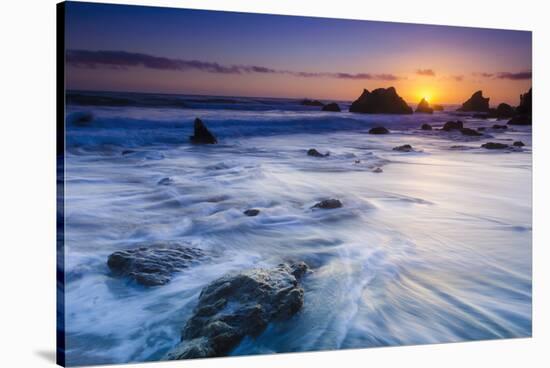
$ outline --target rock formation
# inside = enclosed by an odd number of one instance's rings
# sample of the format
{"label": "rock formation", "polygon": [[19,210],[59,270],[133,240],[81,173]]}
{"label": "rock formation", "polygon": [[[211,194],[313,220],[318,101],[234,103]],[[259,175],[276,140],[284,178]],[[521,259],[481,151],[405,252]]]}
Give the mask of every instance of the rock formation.
{"label": "rock formation", "polygon": [[424,98],[422,98],[415,111],[417,113],[427,113],[432,114],[434,110],[434,109],[430,107],[430,105],[426,99]]}
{"label": "rock formation", "polygon": [[215,136],[211,133],[202,121],[197,117],[194,122],[194,135],[190,137],[191,142],[195,144],[216,144],[217,140]]}
{"label": "rock formation", "polygon": [[328,104],[323,106],[322,111],[336,112],[340,112],[341,110],[338,104],[334,103],[330,103]]}
{"label": "rock formation", "polygon": [[382,88],[376,89],[371,92],[365,89],[359,98],[352,103],[349,109],[350,112],[366,113],[407,114],[412,114],[412,109],[397,93],[394,87],[390,87],[386,89]]}
{"label": "rock formation", "polygon": [[469,112],[489,112],[489,98],[484,98],[481,91],[476,91],[467,101],[462,104],[462,107],[456,111]]}
{"label": "rock formation", "polygon": [[368,132],[370,134],[389,134],[390,132],[387,128],[380,126],[379,127],[375,127],[371,128]]}

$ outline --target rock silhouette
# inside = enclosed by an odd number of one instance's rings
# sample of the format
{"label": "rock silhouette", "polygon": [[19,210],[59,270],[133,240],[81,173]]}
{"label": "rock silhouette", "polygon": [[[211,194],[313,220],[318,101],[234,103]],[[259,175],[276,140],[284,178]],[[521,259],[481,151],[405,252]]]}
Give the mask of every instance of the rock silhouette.
{"label": "rock silhouette", "polygon": [[491,149],[505,149],[509,147],[507,144],[500,143],[496,142],[489,142],[481,145],[482,148]]}
{"label": "rock silhouette", "polygon": [[415,111],[417,113],[427,113],[432,114],[434,110],[434,109],[430,107],[430,105],[426,99],[424,98],[422,98]]}
{"label": "rock silhouette", "polygon": [[316,106],[320,107],[325,105],[321,102],[317,100],[316,100],[305,99],[301,101],[300,104],[306,106]]}
{"label": "rock silhouette", "polygon": [[336,112],[340,112],[341,110],[338,104],[334,103],[330,103],[328,104],[323,106],[322,111]]}
{"label": "rock silhouette", "polygon": [[194,122],[194,135],[189,138],[193,144],[216,144],[217,140],[215,136],[211,133],[201,119],[196,118]]}
{"label": "rock silhouette", "polygon": [[489,112],[489,98],[484,98],[481,90],[474,93],[467,101],[462,104],[462,107],[456,111],[471,112]]}
{"label": "rock silhouette", "polygon": [[309,156],[318,157],[327,157],[331,154],[328,152],[325,154],[320,153],[320,152],[313,148],[309,149],[307,152],[308,157]]}
{"label": "rock silhouette", "polygon": [[421,130],[432,130],[432,126],[430,124],[424,123],[423,125],[422,123]]}
{"label": "rock silhouette", "polygon": [[384,127],[380,126],[379,127],[375,127],[371,128],[368,132],[370,134],[388,134],[390,133],[388,129]]}
{"label": "rock silhouette", "polygon": [[463,122],[458,120],[456,121],[450,121],[446,122],[442,128],[442,130],[447,131],[455,130],[459,130],[463,128]]}
{"label": "rock silhouette", "polygon": [[386,89],[382,88],[376,89],[371,92],[365,89],[359,98],[352,103],[349,109],[350,112],[367,113],[405,114],[412,114],[413,112],[411,108],[397,93],[394,87],[390,87]]}

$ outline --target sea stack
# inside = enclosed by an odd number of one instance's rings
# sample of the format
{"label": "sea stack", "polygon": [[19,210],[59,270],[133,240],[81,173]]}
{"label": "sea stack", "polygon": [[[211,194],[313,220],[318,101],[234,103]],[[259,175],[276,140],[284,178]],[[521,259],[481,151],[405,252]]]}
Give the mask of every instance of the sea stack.
{"label": "sea stack", "polygon": [[512,118],[507,124],[514,125],[532,125],[532,88],[527,93],[520,95],[520,103],[516,110],[517,115]]}
{"label": "sea stack", "polygon": [[467,101],[462,104],[462,107],[456,111],[469,112],[489,112],[489,98],[484,98],[481,90],[474,93]]}
{"label": "sea stack", "polygon": [[433,108],[431,108],[429,103],[428,102],[425,98],[422,98],[415,111],[417,113],[424,113],[433,114]]}
{"label": "sea stack", "polygon": [[340,112],[341,110],[338,104],[334,103],[330,103],[328,104],[323,106],[322,111],[335,112]]}
{"label": "sea stack", "polygon": [[413,112],[412,108],[398,95],[394,87],[390,87],[386,89],[382,88],[376,89],[371,92],[365,89],[359,98],[352,103],[349,109],[350,112],[364,113],[397,114],[412,114]]}
{"label": "sea stack", "polygon": [[196,144],[216,144],[217,140],[215,136],[210,132],[200,118],[196,118],[194,122],[194,135],[190,137],[191,143]]}

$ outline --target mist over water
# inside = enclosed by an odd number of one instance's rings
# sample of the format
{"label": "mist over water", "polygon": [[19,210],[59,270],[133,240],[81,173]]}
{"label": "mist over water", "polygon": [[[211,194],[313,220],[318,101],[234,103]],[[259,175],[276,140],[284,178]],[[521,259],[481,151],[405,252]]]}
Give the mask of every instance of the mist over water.
{"label": "mist over water", "polygon": [[[65,232],[67,363],[73,365],[157,360],[180,340],[180,331],[191,314],[201,289],[213,280],[228,273],[259,267],[272,267],[283,261],[304,261],[314,270],[303,279],[305,298],[303,309],[290,320],[272,324],[258,338],[246,338],[231,354],[236,355],[447,342],[531,336],[531,128],[518,126],[499,132],[488,129],[483,137],[465,137],[457,133],[417,130],[422,123],[440,125],[457,117],[442,113],[400,116],[321,112],[291,100],[241,99],[237,103],[217,100],[213,102],[186,102],[188,108],[128,106],[69,106],[66,143]],[[165,241],[186,243],[208,251],[212,258],[177,274],[166,286],[147,288],[111,276],[105,261],[113,251]],[[194,118],[199,116],[220,141],[216,146],[194,146],[189,144]],[[519,139],[527,145],[521,149],[491,152],[478,147],[487,141],[511,143]],[[330,198],[339,198],[344,207],[331,210],[310,209],[317,201]],[[86,126],[71,124],[72,113],[92,112],[94,119]],[[368,135],[368,129],[379,124],[391,129],[392,135]],[[496,122],[463,118],[467,127],[491,126]],[[309,147],[331,154],[324,159],[305,155]],[[416,152],[395,152],[392,147],[410,143]],[[261,210],[257,217],[247,217],[241,212],[252,207]],[[162,178],[171,178],[171,185],[157,185]]]}

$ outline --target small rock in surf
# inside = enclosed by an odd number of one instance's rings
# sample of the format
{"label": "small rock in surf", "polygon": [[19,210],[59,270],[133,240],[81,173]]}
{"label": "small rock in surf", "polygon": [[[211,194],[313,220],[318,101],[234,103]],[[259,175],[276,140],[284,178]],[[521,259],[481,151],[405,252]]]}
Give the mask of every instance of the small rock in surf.
{"label": "small rock in surf", "polygon": [[211,133],[203,122],[197,117],[194,122],[194,135],[189,138],[193,144],[216,144],[217,140],[215,136]]}
{"label": "small rock in surf", "polygon": [[387,128],[380,126],[376,127],[374,127],[369,130],[368,133],[371,134],[389,134],[390,132]]}
{"label": "small rock in surf", "polygon": [[513,141],[513,146],[518,147],[522,147],[526,145],[521,141],[515,141],[514,143]]}
{"label": "small rock in surf", "polygon": [[329,200],[324,200],[314,205],[312,208],[329,209],[334,209],[342,207],[342,202],[337,199],[327,199]]}
{"label": "small rock in surf", "polygon": [[489,142],[484,144],[480,147],[487,149],[505,149],[509,147],[507,144],[500,143],[496,142]]}
{"label": "small rock in surf", "polygon": [[260,212],[260,210],[258,209],[248,209],[243,212],[246,216],[252,217],[257,216]]}
{"label": "small rock in surf", "polygon": [[341,110],[338,104],[334,103],[330,103],[328,104],[323,106],[322,111],[335,112],[340,112]]}
{"label": "small rock in surf", "polygon": [[320,153],[320,152],[313,148],[309,149],[307,152],[308,157],[309,156],[318,157],[327,157],[331,154],[328,152],[325,154]]}
{"label": "small rock in surf", "polygon": [[404,145],[395,147],[391,150],[402,152],[409,152],[413,151],[413,147],[411,145],[407,144]]}
{"label": "small rock in surf", "polygon": [[422,124],[421,129],[422,130],[432,130],[432,126],[430,124],[424,123],[426,124]]}

